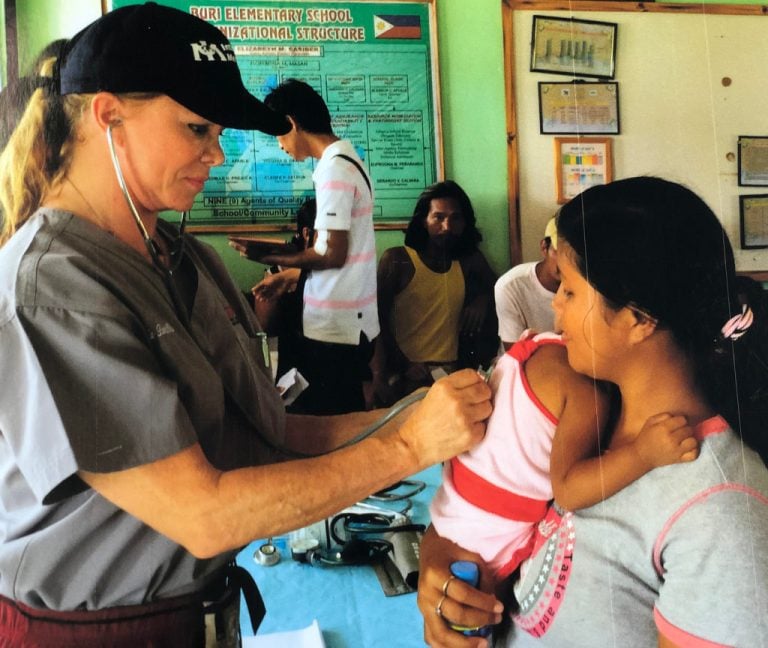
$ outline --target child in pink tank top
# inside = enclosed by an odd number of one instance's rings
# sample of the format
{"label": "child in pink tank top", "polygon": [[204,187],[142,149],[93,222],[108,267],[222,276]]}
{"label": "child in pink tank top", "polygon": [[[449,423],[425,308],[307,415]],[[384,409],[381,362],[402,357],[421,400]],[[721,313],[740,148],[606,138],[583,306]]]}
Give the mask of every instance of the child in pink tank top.
{"label": "child in pink tank top", "polygon": [[443,483],[430,506],[431,519],[437,533],[482,556],[494,573],[498,583],[511,573],[530,553],[536,524],[543,519],[553,496],[558,505],[571,510],[591,506],[613,494],[655,467],[695,459],[699,450],[692,431],[683,417],[662,414],[649,418],[636,440],[606,454],[601,454],[601,440],[608,416],[608,396],[603,385],[570,369],[561,337],[547,333],[518,341],[499,360],[489,380],[494,393],[494,407],[483,442],[445,465]]}

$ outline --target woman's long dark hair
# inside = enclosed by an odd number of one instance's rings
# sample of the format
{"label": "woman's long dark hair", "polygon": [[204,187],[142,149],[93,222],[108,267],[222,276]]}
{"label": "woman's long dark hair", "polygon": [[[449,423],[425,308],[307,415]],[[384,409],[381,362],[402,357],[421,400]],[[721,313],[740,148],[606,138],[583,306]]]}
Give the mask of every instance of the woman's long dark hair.
{"label": "woman's long dark hair", "polygon": [[[725,418],[735,431],[768,462],[768,440],[765,431],[768,424],[768,332],[766,324],[766,295],[761,285],[750,279],[736,275],[733,251],[722,225],[704,201],[684,186],[655,177],[636,177],[590,188],[564,206],[558,217],[558,235],[574,249],[579,270],[613,309],[631,305],[656,318],[660,327],[668,329],[691,362],[701,391],[712,407]],[[734,340],[724,338],[720,330],[729,319],[741,313],[743,303],[752,309],[755,321],[741,338]]]}

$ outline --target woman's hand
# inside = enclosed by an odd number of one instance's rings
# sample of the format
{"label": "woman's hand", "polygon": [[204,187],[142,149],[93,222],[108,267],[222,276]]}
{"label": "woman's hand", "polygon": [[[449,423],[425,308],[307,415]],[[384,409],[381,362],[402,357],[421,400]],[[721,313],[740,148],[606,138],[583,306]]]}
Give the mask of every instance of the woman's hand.
{"label": "woman's hand", "polygon": [[492,593],[474,588],[451,575],[449,568],[451,563],[457,560],[468,560],[479,564],[481,572],[480,587],[489,590],[493,587],[493,577],[479,556],[462,548],[437,534],[431,525],[423,537],[420,549],[420,568],[418,586],[417,603],[424,619],[424,641],[434,648],[464,648],[488,646],[488,640],[477,637],[467,637],[449,627],[451,623],[467,627],[479,627],[498,624],[502,619],[503,606]]}

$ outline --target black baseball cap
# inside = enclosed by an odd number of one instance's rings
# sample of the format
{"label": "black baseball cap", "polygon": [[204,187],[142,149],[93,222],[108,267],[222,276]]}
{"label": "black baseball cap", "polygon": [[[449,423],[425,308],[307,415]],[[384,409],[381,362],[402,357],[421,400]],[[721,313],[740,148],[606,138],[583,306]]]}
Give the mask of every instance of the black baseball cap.
{"label": "black baseball cap", "polygon": [[266,106],[244,87],[232,47],[227,38],[212,24],[177,9],[149,2],[116,9],[96,20],[73,37],[64,47],[59,60],[58,71],[61,94],[107,92],[155,92],[166,95],[203,118],[225,127],[260,131],[273,135],[285,134],[292,128],[285,117]]}

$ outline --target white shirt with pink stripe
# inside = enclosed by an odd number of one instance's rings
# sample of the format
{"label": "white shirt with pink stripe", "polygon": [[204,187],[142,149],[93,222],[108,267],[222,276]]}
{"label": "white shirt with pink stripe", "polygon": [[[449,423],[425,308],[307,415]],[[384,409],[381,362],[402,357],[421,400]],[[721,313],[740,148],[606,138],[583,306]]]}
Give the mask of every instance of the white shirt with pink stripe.
{"label": "white shirt with pink stripe", "polygon": [[303,319],[304,335],[311,339],[332,343],[358,345],[361,331],[372,341],[379,333],[376,284],[376,253],[373,222],[373,187],[369,188],[361,171],[351,162],[339,156],[344,155],[352,158],[364,166],[349,140],[338,140],[325,149],[313,174],[316,192],[317,210],[315,225],[318,235],[315,247],[321,254],[327,242],[328,230],[348,231],[349,242],[347,260],[341,268],[311,271],[305,285]]}

